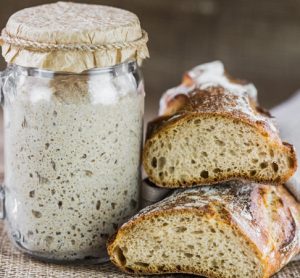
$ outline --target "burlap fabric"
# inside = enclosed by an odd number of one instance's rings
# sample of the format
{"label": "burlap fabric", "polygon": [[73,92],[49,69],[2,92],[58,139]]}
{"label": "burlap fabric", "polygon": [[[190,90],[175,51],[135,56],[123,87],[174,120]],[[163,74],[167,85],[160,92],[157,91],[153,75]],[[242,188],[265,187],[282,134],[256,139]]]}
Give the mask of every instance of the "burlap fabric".
{"label": "burlap fabric", "polygon": [[[10,242],[3,227],[3,223],[0,223],[0,277],[3,278],[58,278],[98,278],[102,277],[109,278],[121,278],[134,277],[120,272],[110,263],[89,266],[71,265],[65,265],[67,266],[44,263],[33,259],[17,250]],[[296,262],[292,262],[273,278],[300,278],[300,261]],[[185,277],[194,277],[187,275],[165,275],[163,276],[149,276],[152,277],[168,278]]]}

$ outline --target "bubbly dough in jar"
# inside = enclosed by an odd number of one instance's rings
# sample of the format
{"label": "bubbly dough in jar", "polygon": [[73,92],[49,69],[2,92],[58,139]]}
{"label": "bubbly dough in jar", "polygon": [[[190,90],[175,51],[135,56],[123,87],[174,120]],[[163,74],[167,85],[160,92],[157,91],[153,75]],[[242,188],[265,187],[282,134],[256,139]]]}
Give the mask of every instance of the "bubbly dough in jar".
{"label": "bubbly dough in jar", "polygon": [[105,253],[106,240],[125,220],[136,212],[138,204],[139,186],[140,149],[142,140],[143,94],[138,94],[130,76],[125,75],[114,79],[98,77],[93,78],[83,77],[75,79],[71,76],[56,77],[52,80],[27,77],[20,81],[16,96],[8,101],[5,111],[6,207],[8,223],[11,230],[19,232],[21,246],[40,256],[51,259],[67,260],[82,259],[86,257],[98,257]]}

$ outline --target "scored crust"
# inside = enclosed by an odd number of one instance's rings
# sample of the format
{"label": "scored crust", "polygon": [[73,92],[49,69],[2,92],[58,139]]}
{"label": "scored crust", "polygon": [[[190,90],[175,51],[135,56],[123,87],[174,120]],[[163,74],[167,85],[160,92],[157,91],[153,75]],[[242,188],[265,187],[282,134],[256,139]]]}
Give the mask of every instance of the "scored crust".
{"label": "scored crust", "polygon": [[[172,187],[190,186],[215,183],[236,178],[243,178],[258,182],[279,183],[284,183],[292,176],[298,166],[293,146],[282,142],[273,119],[268,112],[257,106],[254,100],[248,96],[246,92],[235,94],[222,87],[212,86],[204,90],[196,89],[187,94],[176,95],[174,99],[175,103],[169,102],[173,114],[162,116],[149,123],[143,155],[143,165],[150,180],[159,186]],[[173,161],[168,165],[169,169],[175,168],[174,161],[183,159],[178,154],[178,147],[174,137],[181,146],[184,139],[188,142],[182,147],[188,150],[191,144],[198,153],[201,149],[199,141],[195,141],[195,136],[203,137],[203,130],[208,130],[213,136],[218,137],[215,141],[210,139],[213,149],[219,148],[218,143],[225,146],[230,140],[227,135],[230,130],[235,133],[234,128],[244,130],[239,143],[237,139],[236,144],[242,144],[242,139],[256,141],[251,148],[257,151],[255,144],[261,144],[261,148],[269,148],[271,154],[261,158],[254,158],[249,154],[249,159],[256,159],[261,164],[268,163],[270,169],[275,168],[274,174],[260,173],[267,170],[261,170],[249,164],[248,167],[224,173],[225,170],[217,166],[213,169],[203,169],[200,154],[196,155],[197,168],[198,174],[185,170],[183,165],[176,168],[179,176],[188,176],[185,178],[174,178],[174,174],[163,169],[157,170],[153,159],[159,160],[159,156],[167,160],[171,157]],[[200,171],[211,172],[216,169],[220,169],[223,173],[202,179]],[[273,158],[274,152],[284,160],[281,164]],[[237,156],[227,158],[235,161],[237,165],[242,158]],[[221,130],[209,130],[212,125],[218,127],[218,122],[221,126]],[[202,123],[197,127],[202,129],[197,130],[191,123]],[[187,151],[186,156],[191,158],[192,154]],[[209,152],[207,160],[212,159]],[[243,154],[243,160],[248,158]],[[201,152],[207,153],[206,149]],[[255,171],[259,174],[253,175]],[[241,149],[241,145],[236,147]]]}
{"label": "scored crust", "polygon": [[[213,277],[246,277],[242,267],[232,276],[230,265],[244,263],[253,259],[253,268],[250,269],[252,277],[264,278],[269,277],[281,269],[300,250],[299,233],[299,216],[300,210],[299,205],[286,189],[281,185],[276,187],[268,185],[254,184],[238,181],[226,183],[218,186],[200,187],[177,192],[160,202],[144,209],[121,227],[117,233],[108,243],[108,252],[113,263],[125,272],[140,274],[173,273],[188,273]],[[185,253],[184,232],[189,239],[189,245],[196,241],[198,235],[190,230],[194,222],[196,228],[213,231],[200,234],[206,241],[213,243],[229,229],[234,236],[230,240],[236,240],[236,250],[241,249],[242,253],[240,262],[233,259],[234,252],[228,249],[222,256],[224,261],[219,261],[218,245],[212,244],[210,250],[205,250],[205,246],[197,244],[197,249],[189,250],[189,260],[176,260]],[[170,251],[169,241],[174,242],[174,258],[159,256]],[[215,267],[208,271],[204,266],[212,261],[217,262]],[[156,246],[160,240],[159,249],[154,254],[149,256],[152,247]],[[211,258],[205,263],[205,254],[210,254]],[[171,265],[171,260],[175,260],[177,266]],[[152,239],[153,235],[158,236],[157,240]],[[176,216],[176,221],[169,221]],[[186,217],[191,219],[181,222]],[[200,226],[199,219],[204,220]]]}

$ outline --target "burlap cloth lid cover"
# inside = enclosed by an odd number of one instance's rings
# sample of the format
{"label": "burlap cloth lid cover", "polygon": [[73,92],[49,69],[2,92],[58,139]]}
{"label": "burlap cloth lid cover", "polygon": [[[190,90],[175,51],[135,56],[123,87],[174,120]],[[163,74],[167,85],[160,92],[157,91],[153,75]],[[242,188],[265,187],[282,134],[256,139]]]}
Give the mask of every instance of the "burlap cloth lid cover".
{"label": "burlap cloth lid cover", "polygon": [[131,12],[116,8],[98,5],[81,4],[68,2],[58,2],[25,9],[13,14],[8,21],[6,26],[2,31],[1,41],[2,47],[2,53],[7,63],[11,64],[15,64],[26,67],[32,67],[57,71],[72,72],[79,73],[88,69],[106,67],[114,65],[130,60],[137,60],[139,64],[145,58],[149,56],[146,44],[148,39],[146,32],[142,30],[137,16]]}

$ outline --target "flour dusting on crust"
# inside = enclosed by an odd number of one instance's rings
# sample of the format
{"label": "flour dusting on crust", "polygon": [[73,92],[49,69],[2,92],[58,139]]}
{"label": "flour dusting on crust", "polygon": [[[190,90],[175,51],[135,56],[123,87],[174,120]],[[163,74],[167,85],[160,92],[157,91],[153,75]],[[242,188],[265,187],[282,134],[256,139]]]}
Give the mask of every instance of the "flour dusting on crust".
{"label": "flour dusting on crust", "polygon": [[222,87],[227,90],[231,93],[238,96],[246,94],[249,97],[255,101],[257,101],[257,92],[256,88],[253,83],[248,83],[244,81],[236,80],[228,76],[225,71],[223,63],[220,61],[216,61],[208,63],[202,64],[193,68],[185,74],[182,84],[176,87],[169,89],[162,97],[160,102],[160,106],[159,115],[163,115],[167,108],[167,106],[170,100],[181,94],[187,94],[197,87],[204,90],[210,87]]}

